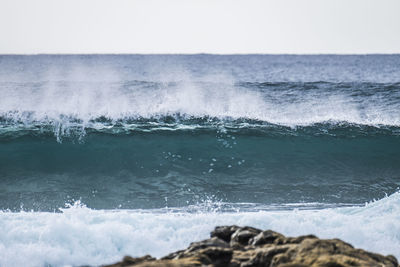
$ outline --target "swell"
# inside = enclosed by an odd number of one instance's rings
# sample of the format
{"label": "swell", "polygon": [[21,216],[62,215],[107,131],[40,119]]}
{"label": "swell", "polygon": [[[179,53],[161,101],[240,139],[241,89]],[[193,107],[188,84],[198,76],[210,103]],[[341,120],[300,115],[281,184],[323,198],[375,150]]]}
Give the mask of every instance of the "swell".
{"label": "swell", "polygon": [[[180,207],[195,203],[200,199],[209,198],[234,203],[251,203],[270,204],[308,202],[333,203],[362,203],[394,192],[400,185],[400,136],[387,130],[371,128],[376,133],[367,135],[364,131],[356,132],[355,137],[350,136],[355,129],[349,129],[334,129],[342,134],[333,135],[307,128],[298,133],[292,131],[282,134],[282,130],[275,129],[275,133],[247,130],[235,131],[196,130],[137,132],[126,134],[112,134],[96,132],[86,135],[83,142],[73,139],[58,143],[51,134],[38,136],[26,135],[19,138],[0,142],[1,197],[2,209],[20,209],[53,210],[74,199],[81,199],[92,208],[159,208],[167,206]],[[310,135],[306,131],[318,131]]]}

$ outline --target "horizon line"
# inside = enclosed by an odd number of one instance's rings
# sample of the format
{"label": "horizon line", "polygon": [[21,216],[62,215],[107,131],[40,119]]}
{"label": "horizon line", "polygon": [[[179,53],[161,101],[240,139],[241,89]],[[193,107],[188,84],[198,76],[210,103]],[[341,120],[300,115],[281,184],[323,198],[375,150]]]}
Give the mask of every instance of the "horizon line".
{"label": "horizon line", "polygon": [[145,56],[176,55],[190,56],[193,55],[202,55],[225,56],[246,56],[257,55],[264,56],[268,55],[277,56],[360,56],[383,55],[400,55],[400,52],[392,53],[206,53],[200,52],[198,53],[0,53],[0,56],[52,56],[54,55],[69,56],[98,55],[141,55]]}

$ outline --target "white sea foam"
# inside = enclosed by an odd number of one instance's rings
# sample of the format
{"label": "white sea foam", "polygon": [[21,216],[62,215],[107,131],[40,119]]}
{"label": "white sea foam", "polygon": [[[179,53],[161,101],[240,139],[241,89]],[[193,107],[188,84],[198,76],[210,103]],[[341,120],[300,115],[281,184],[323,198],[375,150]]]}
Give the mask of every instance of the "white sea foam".
{"label": "white sea foam", "polygon": [[237,86],[234,79],[228,75],[193,77],[184,71],[171,73],[166,77],[155,77],[156,82],[124,81],[111,69],[97,67],[95,74],[91,68],[77,67],[71,71],[64,73],[49,70],[45,76],[37,78],[39,82],[33,83],[24,83],[6,82],[0,86],[0,116],[14,120],[29,123],[33,121],[50,122],[61,128],[68,128],[72,120],[78,121],[84,128],[91,120],[101,117],[115,121],[123,119],[148,118],[180,114],[189,117],[244,118],[264,121],[288,126],[307,125],[329,121],[344,121],[355,124],[400,126],[400,103],[390,100],[396,96],[383,96],[379,94],[367,96],[353,96],[347,91],[322,89],[317,91],[312,91],[293,89],[261,91],[243,86]]}
{"label": "white sea foam", "polygon": [[190,242],[207,238],[214,226],[234,224],[251,226],[279,231],[286,235],[315,234],[322,238],[340,238],[358,247],[385,254],[392,254],[400,258],[400,193],[398,192],[390,196],[362,207],[335,208],[318,210],[269,211],[228,213],[214,212],[202,212],[194,213],[130,210],[117,210],[107,211],[90,209],[78,204],[62,210],[62,213],[35,212],[0,212],[0,266],[41,266],[45,265],[58,266],[91,264],[92,265],[110,263],[119,260],[125,255],[139,256],[149,254],[159,257],[187,246]]}

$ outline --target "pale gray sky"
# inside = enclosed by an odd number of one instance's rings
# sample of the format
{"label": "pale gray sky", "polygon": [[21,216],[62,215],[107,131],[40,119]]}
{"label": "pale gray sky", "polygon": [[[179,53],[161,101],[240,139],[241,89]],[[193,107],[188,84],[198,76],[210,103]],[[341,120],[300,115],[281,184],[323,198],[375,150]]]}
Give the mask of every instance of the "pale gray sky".
{"label": "pale gray sky", "polygon": [[224,53],[400,53],[400,0],[34,0],[0,0],[0,54],[12,53],[16,54],[53,53]]}

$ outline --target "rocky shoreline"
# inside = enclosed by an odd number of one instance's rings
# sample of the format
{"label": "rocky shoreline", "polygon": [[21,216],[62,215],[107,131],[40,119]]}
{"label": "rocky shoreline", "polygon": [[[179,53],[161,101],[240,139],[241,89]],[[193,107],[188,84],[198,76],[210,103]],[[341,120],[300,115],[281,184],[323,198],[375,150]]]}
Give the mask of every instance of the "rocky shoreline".
{"label": "rocky shoreline", "polygon": [[385,256],[355,248],[351,245],[339,239],[320,239],[313,235],[294,237],[286,237],[279,233],[269,230],[264,231],[251,227],[233,226],[218,226],[211,233],[210,238],[199,242],[191,243],[187,249],[172,253],[160,259],[154,258],[148,255],[137,258],[126,256],[122,261],[105,267],[120,267],[133,266],[137,267],[154,266],[167,267],[199,266],[244,267],[271,266],[269,267],[304,267],[308,266],[317,267],[345,267],[349,266],[372,267],[400,267],[397,260],[393,255]]}

